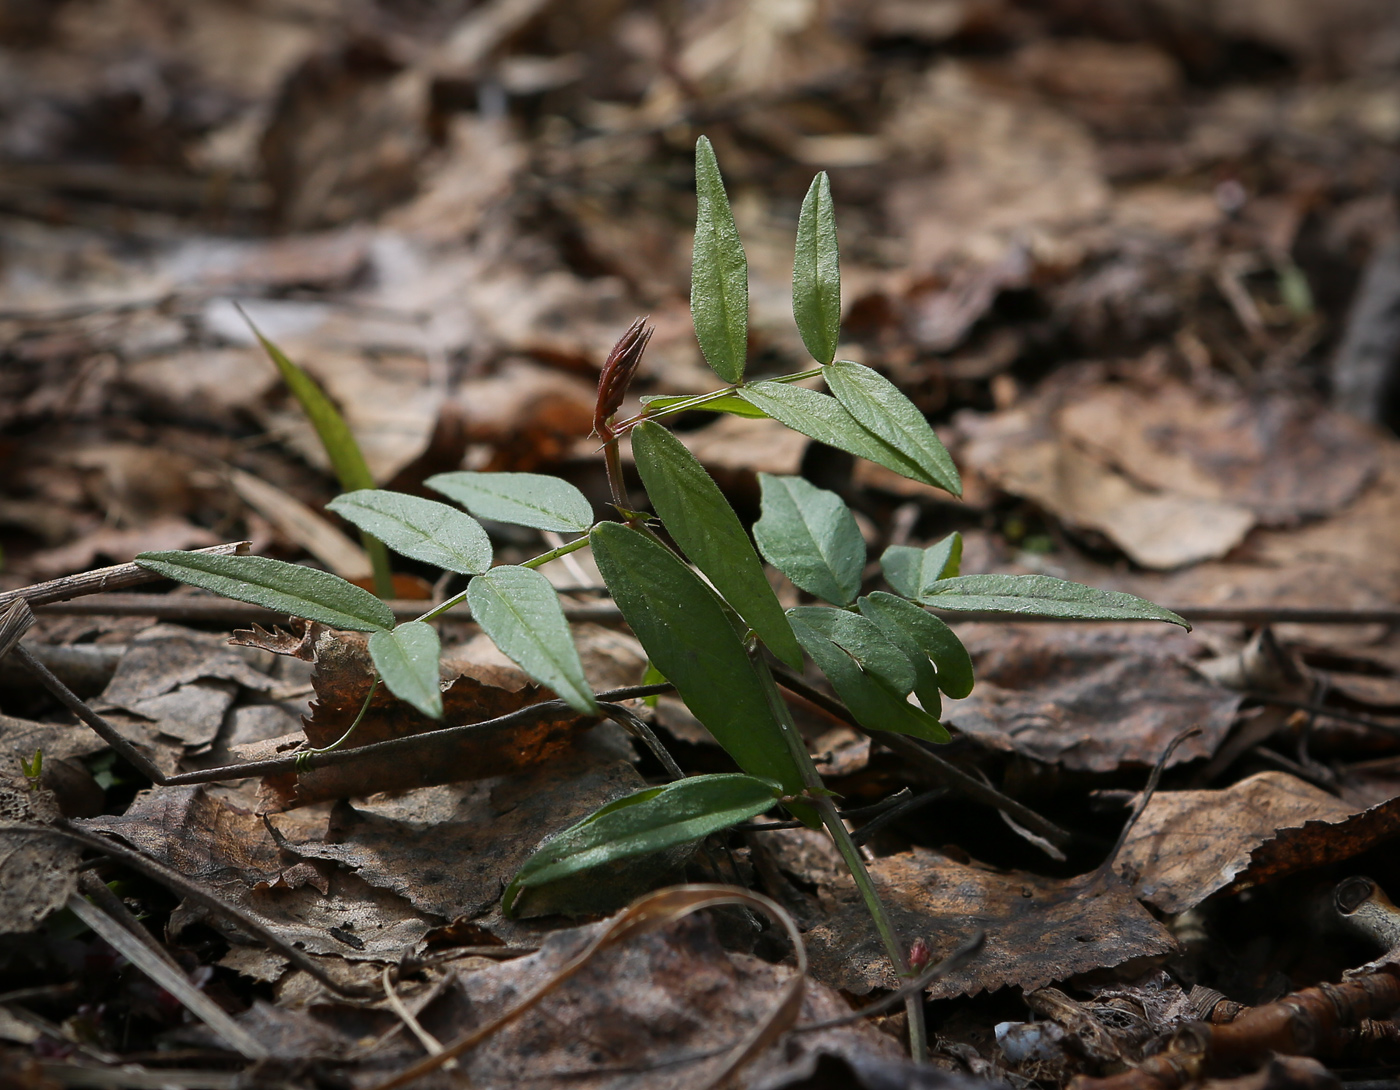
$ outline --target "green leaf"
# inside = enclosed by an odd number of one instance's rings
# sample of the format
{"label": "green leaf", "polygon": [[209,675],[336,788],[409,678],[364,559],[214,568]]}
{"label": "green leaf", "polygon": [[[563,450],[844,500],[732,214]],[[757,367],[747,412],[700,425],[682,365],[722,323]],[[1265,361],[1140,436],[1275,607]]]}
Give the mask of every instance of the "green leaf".
{"label": "green leaf", "polygon": [[545,576],[529,568],[502,565],[474,578],[468,586],[467,599],[473,617],[500,650],[533,679],[551,689],[576,710],[584,714],[599,714],[597,703],[583,669],[556,591]]}
{"label": "green leaf", "polygon": [[502,909],[509,917],[517,897],[526,890],[553,883],[596,867],[690,843],[771,809],[782,790],[773,781],[741,774],[714,774],[690,777],[662,787],[645,789],[609,804],[549,840],[526,861],[503,894]]}
{"label": "green leaf", "polygon": [[253,332],[313,426],[342,488],[346,490],[373,489],[375,485],[361,451],[347,424],[313,377],[290,359],[274,344],[253,327]]}
{"label": "green leaf", "polygon": [[[244,314],[250,327],[312,425],[343,491],[373,489],[375,485],[360,448],[344,419],[312,376],[291,360],[258,330]],[[367,532],[363,532],[362,542],[372,566],[376,592],[382,597],[392,597],[392,574],[384,545]]]}
{"label": "green leaf", "polygon": [[[646,686],[656,684],[669,683],[667,678],[656,668],[655,664],[648,659],[640,685]],[[655,708],[658,703],[660,694],[653,694],[644,698],[644,702],[648,707]]]}
{"label": "green leaf", "polygon": [[375,596],[330,573],[269,558],[250,556],[223,556],[197,552],[161,551],[138,554],[135,563],[160,575],[209,590],[227,597],[337,628],[356,631],[391,629],[395,621],[391,608]]}
{"label": "green leaf", "polygon": [[917,464],[931,482],[956,496],[961,496],[961,480],[951,457],[921,412],[894,384],[870,368],[848,361],[836,361],[826,367],[824,376],[835,397],[864,427]]}
{"label": "green leaf", "polygon": [[971,692],[974,680],[972,660],[962,642],[947,624],[914,603],[882,591],[877,591],[859,601],[860,611],[877,624],[886,635],[896,642],[895,633],[903,633],[916,648],[919,656],[931,661],[937,670],[937,687],[952,698],[961,699]]}
{"label": "green leaf", "polygon": [[937,742],[946,742],[950,738],[945,728],[925,711],[911,704],[862,670],[848,654],[833,642],[798,618],[793,618],[793,628],[806,651],[831,682],[837,694],[858,721],[868,729],[907,734]]}
{"label": "green leaf", "polygon": [[960,533],[954,532],[935,544],[923,549],[909,546],[890,546],[881,557],[881,567],[887,581],[895,590],[909,598],[916,598],[937,581],[958,576],[962,553],[962,538]]}
{"label": "green leaf", "polygon": [[492,546],[486,532],[474,518],[455,508],[429,499],[386,490],[361,490],[337,496],[327,507],[363,530],[373,534],[395,551],[405,556],[457,573],[473,575],[486,571],[492,560]]}
{"label": "green leaf", "polygon": [[801,387],[774,381],[761,381],[749,384],[737,391],[738,395],[790,428],[818,441],[880,464],[906,477],[940,487],[940,481],[929,476],[918,464],[866,429],[834,397]]}
{"label": "green leaf", "polygon": [[409,621],[391,630],[379,630],[371,635],[368,646],[371,658],[382,679],[391,692],[431,718],[440,719],[443,714],[439,677],[440,642],[437,632],[431,625],[421,621]]}
{"label": "green leaf", "polygon": [[836,493],[823,490],[796,476],[778,476],[760,473],[762,516],[753,526],[755,540],[763,557],[789,577],[798,587],[833,604],[848,605],[858,596],[866,555],[865,542],[850,510]]}
{"label": "green leaf", "polygon": [[1191,628],[1185,620],[1172,612],[1131,594],[1106,591],[1043,575],[970,575],[939,581],[919,597],[920,601],[936,609],[1077,620],[1160,620]]}
{"label": "green leaf", "polygon": [[793,312],[798,329],[809,352],[819,364],[829,364],[834,357],[838,342],[841,315],[840,270],[835,217],[828,176],[822,171],[814,178],[801,207],[797,232],[793,279]]}
{"label": "green leaf", "polygon": [[748,292],[747,262],[710,140],[702,135],[696,145],[697,222],[693,249],[691,309],[697,338],[707,363],[725,381],[734,385],[742,381],[747,352]]}
{"label": "green leaf", "polygon": [[584,533],[593,525],[593,509],[587,498],[573,485],[557,477],[530,473],[485,473],[460,471],[434,475],[426,480],[427,486],[464,505],[475,517],[550,531]]}
{"label": "green leaf", "polygon": [[745,772],[778,781],[789,795],[801,792],[805,782],[770,706],[765,688],[717,597],[693,571],[669,550],[644,534],[618,523],[603,522],[590,532],[594,557],[614,600],[656,668],[675,685],[680,697]]}
{"label": "green leaf", "polygon": [[698,460],[665,428],[654,422],[642,422],[631,432],[636,465],[651,503],[674,540],[744,620],[778,657],[795,668],[800,668],[802,655],[755,549],[733,509]]}
{"label": "green leaf", "polygon": [[799,622],[839,647],[854,659],[861,669],[901,696],[909,694],[913,690],[916,679],[914,665],[901,649],[890,641],[874,622],[859,614],[828,607],[806,606],[790,609],[787,613],[795,628]]}
{"label": "green leaf", "polygon": [[[743,417],[757,419],[767,418],[767,414],[736,395],[732,394],[714,398],[688,406],[689,410],[727,413]],[[669,408],[674,405],[696,401],[695,395],[655,395],[642,397],[641,402],[648,410],[657,411]]]}

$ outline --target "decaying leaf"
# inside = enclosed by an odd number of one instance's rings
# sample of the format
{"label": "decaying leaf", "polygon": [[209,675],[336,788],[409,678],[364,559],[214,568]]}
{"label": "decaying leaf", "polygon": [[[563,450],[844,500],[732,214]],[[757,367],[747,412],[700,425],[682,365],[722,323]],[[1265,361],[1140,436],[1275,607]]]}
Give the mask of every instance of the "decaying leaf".
{"label": "decaying leaf", "polygon": [[1118,865],[1131,877],[1137,897],[1167,912],[1181,912],[1222,889],[1239,890],[1316,866],[1346,859],[1400,833],[1400,799],[1393,799],[1360,812],[1343,801],[1288,774],[1269,770],[1221,790],[1161,792],[1155,794],[1126,842]]}
{"label": "decaying leaf", "polygon": [[[1127,884],[1115,878],[1097,879],[1090,875],[1061,881],[1021,871],[1001,871],[972,861],[962,863],[940,853],[918,847],[873,861],[868,868],[904,941],[923,937],[935,960],[948,955],[976,929],[986,930],[986,945],[970,965],[930,986],[931,998],[948,998],[1015,985],[1028,990],[1098,969],[1142,966],[1171,952],[1176,946],[1168,932],[1134,899]],[[827,918],[805,934],[816,978],[856,994],[898,985],[851,880],[830,862],[831,849],[811,833],[797,830],[772,834],[783,870],[817,885],[818,901]]]}
{"label": "decaying leaf", "polygon": [[[124,815],[83,820],[84,828],[117,836],[132,847],[195,880],[260,918],[268,929],[310,953],[338,955],[351,960],[396,961],[406,947],[415,946],[440,919],[422,915],[394,893],[373,888],[350,873],[333,868],[328,875],[280,853],[280,848],[260,817],[227,804],[197,788],[154,788],[141,794]],[[324,830],[324,817],[309,813],[301,820]],[[282,836],[293,832],[292,818],[283,818]],[[187,914],[172,932],[192,918]]]}
{"label": "decaying leaf", "polygon": [[[287,848],[301,858],[333,861],[349,869],[370,885],[401,895],[421,911],[450,919],[475,918],[498,900],[504,887],[542,838],[560,831],[602,805],[644,786],[632,765],[600,752],[569,750],[550,763],[512,775],[439,786],[336,809],[334,837],[312,830],[310,836],[291,835]],[[595,897],[583,899],[595,911],[611,911],[640,890],[594,890]]]}
{"label": "decaying leaf", "polygon": [[69,896],[76,892],[81,847],[51,834],[45,834],[41,826],[25,822],[0,820],[0,935],[20,934],[33,931],[49,916],[63,907]]}
{"label": "decaying leaf", "polygon": [[969,697],[949,707],[945,720],[988,746],[1070,769],[1107,772],[1124,765],[1151,766],[1176,734],[1190,725],[1200,725],[1202,733],[1185,741],[1172,755],[1173,764],[1209,757],[1226,737],[1241,697],[1203,677],[1188,665],[1202,648],[1193,636],[1173,631],[1149,631],[1142,626],[1070,625],[1047,626],[968,624],[957,629],[977,664],[977,684]]}
{"label": "decaying leaf", "polygon": [[[485,1090],[562,1080],[587,1090],[696,1087],[721,1067],[728,1052],[773,1009],[794,970],[723,950],[708,920],[692,916],[609,946],[532,1010],[458,1058],[458,1076]],[[479,1026],[488,1016],[508,1010],[583,950],[603,924],[554,932],[536,954],[459,976],[459,984],[422,1015],[425,1028],[444,1041]],[[897,1042],[865,1024],[786,1037],[784,1047],[765,1049],[737,1074],[734,1085],[748,1088],[781,1084],[793,1067],[810,1065],[817,1054],[898,1064],[902,1053]],[[798,1023],[813,1022],[847,1014],[850,1008],[833,990],[808,980]]]}
{"label": "decaying leaf", "polygon": [[[577,733],[593,723],[565,710],[558,715],[528,724],[514,725],[446,743],[427,744],[390,762],[375,756],[298,774],[288,773],[267,778],[265,786],[266,803],[277,810],[319,801],[501,775],[544,761],[566,750]],[[548,691],[532,685],[513,690],[491,685],[463,673],[442,693],[444,716],[440,722],[429,718],[380,687],[349,745],[357,747],[452,726],[497,718],[552,697]],[[322,630],[313,638],[315,703],[303,725],[310,745],[319,749],[338,741],[356,718],[372,682],[366,643],[362,635]],[[280,641],[305,655],[303,643]]]}

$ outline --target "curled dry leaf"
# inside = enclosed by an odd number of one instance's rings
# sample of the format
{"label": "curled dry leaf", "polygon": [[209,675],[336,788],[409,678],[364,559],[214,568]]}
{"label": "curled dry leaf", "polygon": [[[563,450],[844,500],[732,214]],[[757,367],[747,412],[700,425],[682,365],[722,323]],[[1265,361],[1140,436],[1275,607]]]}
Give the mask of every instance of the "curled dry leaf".
{"label": "curled dry leaf", "polygon": [[[213,797],[198,787],[161,787],[141,793],[125,814],[87,819],[77,823],[90,831],[113,834],[145,855],[167,865],[256,916],[276,935],[310,953],[359,960],[397,961],[406,947],[413,947],[440,919],[416,912],[405,900],[386,890],[372,888],[358,877],[335,868],[327,873],[284,855],[261,818]],[[285,816],[278,819],[281,836],[308,836],[325,828],[325,818],[309,813],[303,821]],[[172,932],[191,921],[189,914],[179,913],[184,922],[172,924]]]}
{"label": "curled dry leaf", "polygon": [[[975,930],[986,930],[986,946],[968,966],[932,984],[927,994],[936,1000],[1018,985],[1027,991],[1089,971],[1154,961],[1176,949],[1171,936],[1133,897],[1127,884],[1113,878],[1052,879],[1022,871],[1000,871],[973,861],[962,863],[935,851],[917,848],[871,862],[869,871],[890,912],[897,934],[924,937],[934,962],[948,956]],[[815,977],[825,983],[856,994],[899,986],[851,881],[816,834],[795,830],[769,834],[783,871],[816,886],[818,906],[825,919],[805,933]]]}
{"label": "curled dry leaf", "polygon": [[[563,710],[558,715],[525,725],[514,725],[446,743],[425,742],[422,748],[388,763],[376,756],[303,773],[270,776],[263,787],[266,804],[275,809],[286,809],[318,801],[502,775],[540,763],[566,750],[576,735],[593,723]],[[465,674],[457,677],[443,693],[444,720],[432,720],[380,687],[375,691],[368,711],[348,745],[357,747],[457,725],[493,719],[552,698],[552,693],[531,684],[515,690],[490,685]],[[303,721],[308,743],[318,749],[339,740],[358,715],[373,680],[364,636],[322,629],[309,640],[315,666],[312,679],[316,694],[310,718]],[[261,645],[286,647],[301,658],[308,653],[307,641],[290,637],[265,639]]]}
{"label": "curled dry leaf", "polygon": [[959,634],[977,663],[978,683],[971,696],[949,707],[944,719],[987,746],[1074,770],[1108,772],[1124,765],[1151,766],[1174,736],[1191,724],[1203,730],[1177,748],[1171,761],[1181,763],[1210,756],[1227,736],[1241,697],[1199,675],[1189,664],[1201,646],[1187,633],[1150,631],[1138,626],[1003,626],[972,624],[959,627]]}
{"label": "curled dry leaf", "polygon": [[[336,808],[334,837],[319,828],[289,827],[287,850],[304,859],[334,862],[352,871],[365,882],[405,898],[421,911],[450,919],[475,918],[499,900],[503,888],[544,836],[556,833],[605,804],[645,786],[631,764],[595,750],[603,747],[579,746],[545,764],[526,768],[512,775],[437,786]],[[572,906],[581,911],[611,911],[640,891],[633,888],[596,888]],[[273,821],[280,829],[283,816]]]}
{"label": "curled dry leaf", "polygon": [[1284,772],[1261,772],[1223,790],[1160,792],[1154,795],[1123,847],[1117,865],[1131,876],[1137,897],[1171,914],[1184,911],[1222,889],[1239,890],[1314,867],[1350,858],[1400,833],[1400,799],[1392,799],[1360,812],[1344,802]]}
{"label": "curled dry leaf", "polygon": [[[406,1084],[456,1056],[473,1085],[505,1088],[533,1075],[557,1079],[566,1071],[582,1086],[713,1087],[731,1078],[741,1086],[769,1085],[797,1059],[817,1048],[894,1058],[898,1048],[866,1025],[792,1037],[783,1051],[767,1047],[796,1022],[849,1013],[839,997],[807,980],[801,940],[788,913],[767,898],[731,886],[687,885],[656,891],[604,924],[551,936],[538,954],[463,978],[465,1031],[439,1056],[422,1061],[375,1088],[385,1090]],[[796,949],[797,971],[723,952],[706,922],[686,918],[701,908],[737,904],[763,912],[783,927]],[[504,1008],[504,1013],[482,1025],[478,1011]],[[586,1058],[567,1043],[581,1039],[592,1043]]]}

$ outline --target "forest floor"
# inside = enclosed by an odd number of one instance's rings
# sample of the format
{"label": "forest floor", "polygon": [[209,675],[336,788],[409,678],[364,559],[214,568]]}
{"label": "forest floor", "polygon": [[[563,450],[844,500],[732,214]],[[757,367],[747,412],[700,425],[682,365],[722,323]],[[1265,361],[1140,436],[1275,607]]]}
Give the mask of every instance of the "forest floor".
{"label": "forest floor", "polygon": [[[1400,937],[1385,889],[1400,890],[1400,261],[1394,190],[1400,175],[1400,21],[1384,1],[1192,4],[1184,0],[604,0],[0,2],[0,604],[26,588],[154,551],[250,541],[252,551],[363,578],[370,565],[350,526],[324,509],[338,490],[316,438],[236,308],[325,386],[384,488],[420,493],[428,475],[458,468],[558,473],[607,511],[608,485],[591,421],[598,370],[612,342],[640,314],[657,327],[630,398],[712,390],[688,311],[696,136],[713,140],[749,259],[751,373],[804,367],[789,298],[797,210],[814,171],[830,172],[843,255],[842,357],[880,369],[928,415],[964,474],[960,499],[761,420],[692,412],[676,429],[748,523],[758,515],[758,473],[802,474],[854,508],[870,554],[963,534],[963,573],[1042,573],[1145,596],[1196,622],[1190,633],[1119,624],[957,624],[977,668],[973,695],[944,705],[951,774],[892,753],[811,703],[793,708],[828,784],[853,809],[909,791],[918,804],[853,822],[902,936],[945,958],[983,931],[982,948],[929,987],[930,1065],[908,1063],[903,1010],[784,1037],[737,1072],[743,1087],[1043,1085],[1150,1069],[1150,1059],[1303,989],[1396,978],[1348,976]],[[280,780],[155,787],[62,708],[12,654],[0,663],[0,1085],[370,1087],[501,1013],[558,972],[620,908],[616,890],[521,921],[502,915],[501,888],[544,838],[661,775],[660,767],[609,722],[523,756],[509,772],[405,791],[377,775],[294,796]],[[264,615],[157,584],[38,607],[24,646],[168,775],[284,752],[292,739],[325,737],[344,677],[293,639],[229,635]],[[702,1086],[723,1053],[770,1012],[794,972],[793,946],[751,915],[690,916],[604,950],[541,1002],[420,1085]],[[896,982],[830,842],[802,828],[736,830],[686,877],[748,884],[793,914],[811,964],[800,1023],[826,1021],[884,997]],[[1396,996],[1309,1023],[1310,1042],[1242,1030],[1237,1052],[1134,1090],[1239,1076],[1254,1090],[1367,1083],[1400,1073]],[[596,690],[638,685],[647,657],[614,616],[587,550],[542,568],[582,620],[573,630]],[[520,707],[526,681],[470,622],[441,623],[464,722]],[[636,705],[688,773],[734,766],[677,698]],[[537,531],[492,525],[497,558],[514,563],[551,546]],[[167,870],[31,832],[60,814],[76,829]],[[403,562],[399,598],[442,594],[436,570]],[[197,899],[200,889],[259,921],[264,939]],[[1039,815],[1039,833],[998,808],[1008,798]],[[1161,784],[1120,838],[1158,762]],[[113,927],[148,953],[117,952]]]}

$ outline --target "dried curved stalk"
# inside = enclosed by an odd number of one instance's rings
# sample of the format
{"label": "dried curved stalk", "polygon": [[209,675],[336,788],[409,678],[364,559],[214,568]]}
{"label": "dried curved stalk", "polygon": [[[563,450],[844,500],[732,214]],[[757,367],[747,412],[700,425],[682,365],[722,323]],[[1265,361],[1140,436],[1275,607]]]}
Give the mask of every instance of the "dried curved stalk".
{"label": "dried curved stalk", "polygon": [[774,1010],[733,1048],[724,1063],[698,1090],[707,1090],[720,1084],[795,1024],[802,1002],[807,966],[806,950],[794,919],[779,905],[768,897],[736,887],[714,884],[689,884],[665,888],[640,898],[611,921],[581,952],[569,960],[550,978],[509,1011],[485,1025],[458,1038],[436,1055],[430,1056],[388,1080],[375,1086],[371,1090],[392,1090],[419,1078],[486,1040],[523,1015],[585,967],[599,952],[633,935],[657,928],[706,908],[737,904],[758,910],[784,928],[796,952],[796,969]]}

